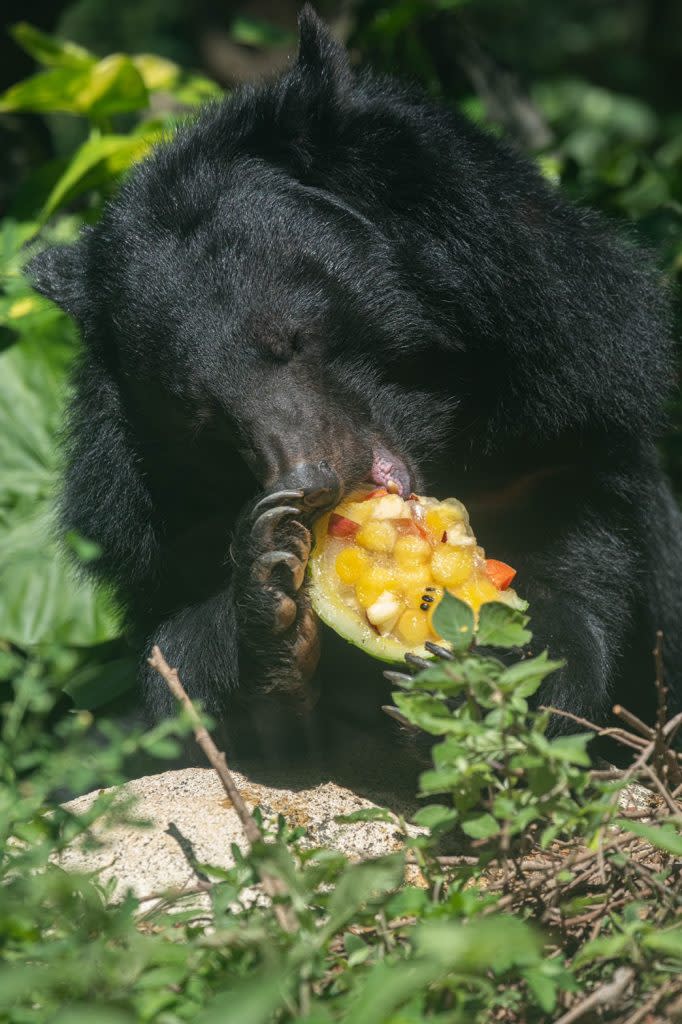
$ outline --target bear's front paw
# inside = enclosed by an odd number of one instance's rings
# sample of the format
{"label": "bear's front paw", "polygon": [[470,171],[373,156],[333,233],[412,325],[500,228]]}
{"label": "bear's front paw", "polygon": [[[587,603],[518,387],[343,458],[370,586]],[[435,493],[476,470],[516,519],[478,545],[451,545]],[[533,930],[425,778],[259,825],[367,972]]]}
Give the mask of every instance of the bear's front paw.
{"label": "bear's front paw", "polygon": [[310,510],[310,496],[299,490],[283,490],[268,495],[260,500],[242,522],[238,538],[231,548],[237,567],[236,594],[241,632],[262,676],[261,685],[269,693],[276,693],[307,705],[313,701],[308,685],[319,660],[319,644],[316,617],[312,611],[304,585],[305,572],[312,542],[311,533],[303,521]]}

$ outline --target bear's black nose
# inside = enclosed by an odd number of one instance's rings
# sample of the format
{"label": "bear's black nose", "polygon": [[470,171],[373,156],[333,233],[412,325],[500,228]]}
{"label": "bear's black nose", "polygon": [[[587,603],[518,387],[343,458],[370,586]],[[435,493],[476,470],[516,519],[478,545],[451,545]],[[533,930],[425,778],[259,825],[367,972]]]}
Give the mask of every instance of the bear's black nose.
{"label": "bear's black nose", "polygon": [[318,511],[331,508],[338,503],[341,495],[341,483],[336,472],[326,460],[314,463],[299,463],[290,470],[277,482],[276,489],[290,490],[302,490],[304,494],[304,507]]}

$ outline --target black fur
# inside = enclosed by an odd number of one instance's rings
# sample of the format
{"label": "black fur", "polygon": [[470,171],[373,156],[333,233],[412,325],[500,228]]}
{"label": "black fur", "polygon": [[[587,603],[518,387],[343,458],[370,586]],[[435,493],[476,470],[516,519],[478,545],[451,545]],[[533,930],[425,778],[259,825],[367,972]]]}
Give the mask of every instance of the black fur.
{"label": "black fur", "polygon": [[[615,698],[646,717],[652,711],[654,631],[664,629],[667,679],[679,701],[682,656],[682,534],[679,515],[653,446],[672,377],[666,301],[649,259],[595,215],[566,202],[532,164],[458,115],[389,80],[351,72],[345,54],[308,7],[303,13],[298,61],[272,84],[243,88],[226,102],[208,108],[133,172],[98,224],[73,247],[38,256],[32,271],[37,287],[77,317],[86,343],[72,411],[63,523],[98,541],[104,551],[96,571],[115,584],[146,653],[153,638],[214,715],[231,717],[231,694],[288,688],[305,697],[308,677],[295,646],[307,611],[305,594],[280,577],[263,586],[253,568],[268,546],[252,536],[254,502],[281,487],[319,488],[315,466],[342,489],[367,476],[377,444],[400,456],[418,490],[467,502],[479,538],[492,554],[518,567],[518,589],[531,603],[536,646],[568,661],[542,688],[541,700],[603,722]],[[317,673],[328,693],[349,678],[337,655],[345,646],[325,635],[332,657]],[[293,597],[298,618],[288,633],[273,633],[284,592]],[[148,696],[157,714],[169,707],[163,684],[148,677]],[[380,670],[361,656],[352,665],[366,679]],[[283,531],[274,546],[290,551],[296,542]],[[302,643],[312,665],[314,637]]]}

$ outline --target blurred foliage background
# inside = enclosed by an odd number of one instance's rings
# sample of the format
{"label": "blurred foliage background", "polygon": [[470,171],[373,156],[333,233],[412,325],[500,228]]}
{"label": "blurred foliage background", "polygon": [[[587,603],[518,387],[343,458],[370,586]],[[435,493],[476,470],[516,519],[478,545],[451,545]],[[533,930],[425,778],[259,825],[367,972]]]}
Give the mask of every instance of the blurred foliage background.
{"label": "blurred foliage background", "polygon": [[[61,548],[52,533],[54,495],[59,475],[58,433],[67,389],[68,370],[78,350],[77,332],[67,317],[32,292],[20,270],[31,250],[52,240],[70,240],[84,223],[92,222],[128,167],[200,102],[282,67],[295,50],[297,1],[285,0],[119,0],[114,7],[105,0],[42,3],[10,0],[3,5],[5,23],[0,43],[0,419],[0,642],[19,653],[56,645],[70,656],[62,660],[66,700],[86,709],[105,705],[133,685],[135,663],[122,638],[110,599],[73,574],[67,555],[86,561],[97,554],[86,538],[70,537]],[[578,201],[598,208],[654,250],[672,294],[679,334],[679,290],[682,256],[682,6],[675,0],[394,0],[319,1],[317,8],[349,46],[354,61],[419,82],[433,95],[508,138],[538,160],[544,172]],[[662,450],[677,488],[682,487],[682,402],[675,400]]]}

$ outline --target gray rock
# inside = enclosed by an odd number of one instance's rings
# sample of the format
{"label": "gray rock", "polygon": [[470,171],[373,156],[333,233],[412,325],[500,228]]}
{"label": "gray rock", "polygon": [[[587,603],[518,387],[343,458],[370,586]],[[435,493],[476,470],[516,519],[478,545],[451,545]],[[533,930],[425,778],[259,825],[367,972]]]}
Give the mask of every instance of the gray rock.
{"label": "gray rock", "polygon": [[[67,870],[96,872],[102,883],[115,879],[113,899],[120,899],[130,889],[138,898],[169,889],[194,889],[204,876],[197,865],[206,864],[225,868],[233,865],[231,844],[246,847],[241,824],[213,769],[186,768],[134,780],[116,789],[116,797],[134,797],[133,817],[149,821],[146,828],[105,819],[96,820],[89,834],[61,854],[58,863]],[[336,824],[334,817],[378,805],[329,781],[309,788],[278,789],[258,784],[235,772],[235,780],[250,809],[258,804],[266,821],[282,814],[291,826],[302,826],[307,830],[306,845],[333,847],[354,860],[382,855],[400,849],[404,839],[398,826],[384,822],[362,822],[349,825]],[[64,805],[75,813],[87,812],[99,794],[110,790],[100,790],[77,798]],[[396,806],[395,798],[391,799],[391,809],[407,816],[414,810],[410,805]]]}

